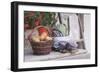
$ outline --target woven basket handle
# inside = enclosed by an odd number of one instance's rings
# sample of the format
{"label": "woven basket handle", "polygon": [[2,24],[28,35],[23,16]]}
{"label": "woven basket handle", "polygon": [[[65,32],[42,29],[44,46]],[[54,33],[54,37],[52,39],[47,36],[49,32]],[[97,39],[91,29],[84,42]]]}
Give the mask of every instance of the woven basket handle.
{"label": "woven basket handle", "polygon": [[28,40],[31,41],[32,41],[31,36],[34,31],[34,30],[33,28],[31,32],[28,36]]}

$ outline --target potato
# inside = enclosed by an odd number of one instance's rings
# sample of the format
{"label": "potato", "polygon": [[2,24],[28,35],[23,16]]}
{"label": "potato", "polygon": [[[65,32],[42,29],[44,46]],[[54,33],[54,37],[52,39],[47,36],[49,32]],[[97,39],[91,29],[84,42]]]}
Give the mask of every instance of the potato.
{"label": "potato", "polygon": [[40,40],[43,41],[45,40],[48,35],[46,34],[48,33],[43,32],[40,36]]}
{"label": "potato", "polygon": [[40,42],[40,40],[38,36],[33,36],[32,39],[34,42]]}
{"label": "potato", "polygon": [[45,32],[44,32],[40,35],[42,36],[46,37],[45,38],[49,35]]}
{"label": "potato", "polygon": [[45,36],[43,35],[41,35],[40,38],[41,41],[44,41],[45,40]]}
{"label": "potato", "polygon": [[48,36],[46,38],[47,41],[52,40],[52,38]]}

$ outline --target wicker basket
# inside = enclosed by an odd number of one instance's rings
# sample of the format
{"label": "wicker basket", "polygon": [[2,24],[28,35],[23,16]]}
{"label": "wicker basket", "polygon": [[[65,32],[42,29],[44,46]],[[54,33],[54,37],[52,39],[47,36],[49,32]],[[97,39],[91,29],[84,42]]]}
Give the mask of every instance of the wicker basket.
{"label": "wicker basket", "polygon": [[[35,41],[30,40],[31,46],[32,46],[33,54],[38,55],[42,55],[49,54],[52,50],[52,48],[53,40],[47,41],[33,42]],[[44,26],[38,26],[34,28],[33,31],[38,30],[38,28],[43,27],[47,29],[50,37],[52,35],[50,29],[48,27]]]}

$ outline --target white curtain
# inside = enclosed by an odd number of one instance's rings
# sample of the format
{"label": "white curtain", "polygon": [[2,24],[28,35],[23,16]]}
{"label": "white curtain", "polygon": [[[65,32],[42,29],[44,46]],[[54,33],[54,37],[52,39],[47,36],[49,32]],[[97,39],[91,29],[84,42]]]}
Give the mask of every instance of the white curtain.
{"label": "white curtain", "polygon": [[75,14],[73,14],[69,16],[69,20],[70,30],[70,35],[72,39],[76,40],[76,41],[80,39],[80,30],[79,25],[78,16]]}

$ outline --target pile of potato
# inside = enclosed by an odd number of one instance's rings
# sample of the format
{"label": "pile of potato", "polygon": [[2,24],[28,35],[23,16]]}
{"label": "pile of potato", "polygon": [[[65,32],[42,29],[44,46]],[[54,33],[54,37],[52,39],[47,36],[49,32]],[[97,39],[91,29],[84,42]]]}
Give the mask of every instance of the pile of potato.
{"label": "pile of potato", "polygon": [[35,42],[48,41],[52,40],[52,37],[49,37],[48,33],[47,32],[43,32],[38,35],[32,36],[32,40]]}

